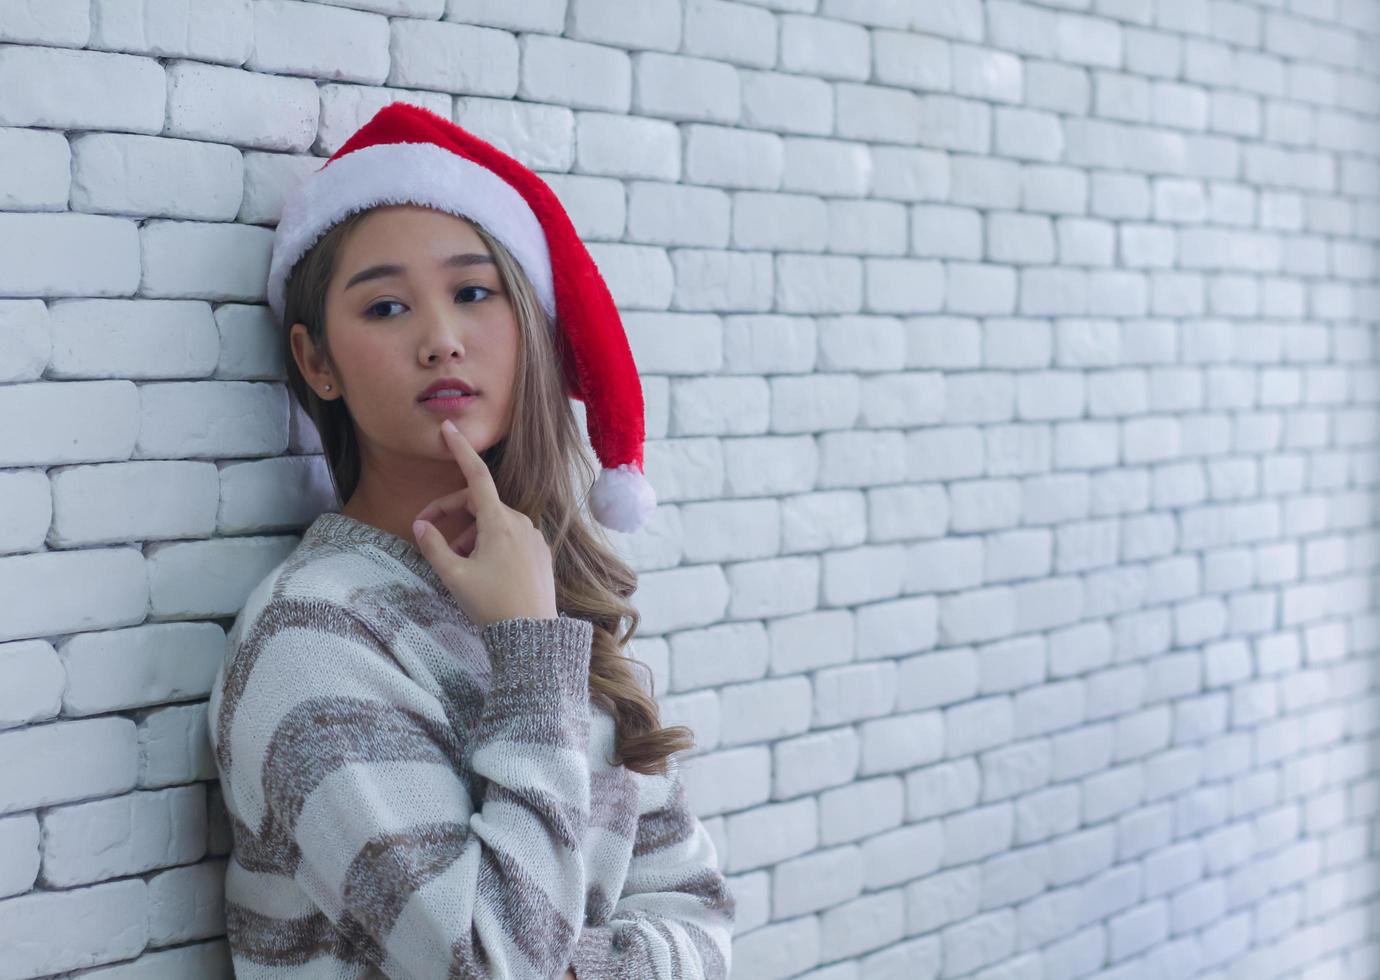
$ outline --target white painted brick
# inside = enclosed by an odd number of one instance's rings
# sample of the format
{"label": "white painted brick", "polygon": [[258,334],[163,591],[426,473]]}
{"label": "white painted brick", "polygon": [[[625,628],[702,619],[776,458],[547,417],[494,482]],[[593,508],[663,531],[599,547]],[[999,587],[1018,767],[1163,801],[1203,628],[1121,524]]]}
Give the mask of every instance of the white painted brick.
{"label": "white painted brick", "polygon": [[715,435],[752,435],[766,432],[770,421],[769,387],[765,379],[752,377],[674,378],[670,384],[671,408],[671,434],[678,436]]}
{"label": "white painted brick", "polygon": [[[796,436],[728,439],[722,443],[722,462],[720,470],[724,494],[728,496],[759,496],[766,493],[798,493],[814,486],[818,467],[818,453],[815,441],[810,436]],[[822,532],[827,535],[829,528],[801,527],[798,515],[803,511],[813,512],[809,505],[788,500],[783,502],[783,546],[787,551],[810,550],[810,542],[819,540]],[[837,516],[837,506],[826,503],[824,507],[833,516]]]}
{"label": "white painted brick", "polygon": [[826,201],[829,227],[828,251],[842,253],[869,253],[899,255],[907,250],[907,218],[905,208],[899,203],[875,201],[833,199]]}
{"label": "white painted brick", "polygon": [[907,819],[917,820],[970,807],[978,802],[980,787],[980,773],[977,765],[970,757],[956,761],[917,769],[906,778],[907,806]]}
{"label": "white painted brick", "polygon": [[951,183],[949,155],[933,149],[908,148],[878,145],[872,148],[873,169],[870,193],[875,197],[905,201],[944,200],[949,196]]}
{"label": "white painted brick", "polygon": [[[510,98],[519,92],[519,42],[510,32],[453,23],[396,18],[389,22],[388,58],[390,62],[385,76],[363,81],[386,81],[390,85],[463,94]],[[524,51],[548,51],[541,45],[554,39],[528,35],[523,40]],[[532,76],[522,78],[522,84],[532,85]],[[599,108],[616,108],[610,104]],[[558,49],[557,56],[567,49]]]}
{"label": "white painted brick", "polygon": [[828,949],[847,956],[858,957],[865,953],[891,946],[904,936],[904,894],[899,888],[872,895],[866,895],[830,909],[821,915],[821,938]]}
{"label": "white painted brick", "polygon": [[[138,388],[141,420],[135,455],[143,457],[190,456],[240,456],[282,453],[287,447],[287,393],[282,385],[265,383],[201,381],[144,384]],[[216,425],[216,419],[234,418],[235,425]]]}
{"label": "white painted brick", "polygon": [[673,246],[725,247],[729,244],[730,224],[730,198],[725,192],[715,189],[690,187],[658,182],[632,181],[629,186],[627,236],[634,241]]}
{"label": "white painted brick", "polygon": [[[685,176],[690,182],[734,188],[774,189],[782,185],[783,173],[788,162],[794,173],[797,166],[795,141],[788,142],[792,152],[788,158],[784,150],[782,138],[773,134],[755,132],[736,128],[699,123],[688,123],[684,125],[685,141]],[[694,18],[693,7],[687,13],[688,18]],[[700,4],[705,0],[692,0],[692,4]],[[805,187],[791,187],[798,190],[810,189]],[[734,5],[724,3],[717,4],[726,7]]]}
{"label": "white painted brick", "polygon": [[723,2],[719,0],[689,0],[684,6],[684,49],[687,54],[711,58],[749,67],[769,68],[777,63],[778,20],[768,12],[739,3]]}
{"label": "white painted brick", "polygon": [[766,675],[771,651],[766,631],[759,623],[736,623],[677,633],[670,641],[671,692],[678,692],[758,679]]}
{"label": "white painted brick", "polygon": [[[992,108],[986,102],[944,94],[915,95],[892,90],[840,82],[838,86],[839,135],[895,143],[921,143],[928,147],[985,155],[991,148]],[[845,117],[860,116],[857,122],[844,125]]]}
{"label": "white painted brick", "polygon": [[49,643],[38,640],[0,644],[0,674],[6,678],[6,684],[0,696],[0,728],[8,728],[49,719],[57,715],[60,708],[66,677],[61,661]]}
{"label": "white painted brick", "polygon": [[786,71],[820,78],[865,81],[871,72],[869,34],[863,27],[827,18],[786,13],[779,17],[780,41],[780,67]]}
{"label": "white painted brick", "polygon": [[575,128],[573,111],[566,107],[523,103],[504,99],[474,96],[458,99],[454,118],[457,123],[533,169],[567,171],[573,166],[575,155]]}
{"label": "white painted brick", "polygon": [[74,295],[105,296],[133,294],[139,284],[140,245],[137,223],[124,218],[79,214],[12,213],[0,215],[0,296],[63,296]]}
{"label": "white painted brick", "polygon": [[820,670],[814,674],[814,715],[811,727],[821,728],[889,714],[896,699],[896,665],[890,661],[880,661],[873,663],[847,665]]}
{"label": "white painted brick", "polygon": [[202,857],[206,846],[206,809],[205,788],[201,784],[154,792],[137,792],[99,801],[57,808],[46,812],[43,817],[43,879],[48,885],[67,887],[194,861]]}
{"label": "white painted brick", "polygon": [[135,956],[144,949],[149,936],[147,887],[143,880],[136,878],[59,892],[35,892],[0,902],[0,944],[6,951],[3,976],[9,980],[46,975]]}
{"label": "white painted brick", "polygon": [[772,755],[765,745],[702,754],[686,762],[683,770],[688,794],[694,804],[697,815],[702,818],[765,803],[770,797]]}
{"label": "white painted brick", "polygon": [[716,374],[723,365],[724,331],[721,317],[686,313],[630,312],[621,319],[640,372],[660,374]]}
{"label": "white painted brick", "polygon": [[13,469],[0,473],[0,554],[39,551],[43,546],[52,520],[52,498],[48,480],[43,471],[36,469]]}
{"label": "white painted brick", "polygon": [[253,7],[254,44],[244,67],[258,72],[309,76],[336,80],[378,84],[389,76],[389,20],[376,14],[293,0],[257,0]]}
{"label": "white painted brick", "polygon": [[[804,254],[780,254],[775,257],[775,283],[774,298],[776,309],[782,312],[823,313],[847,313],[860,311],[863,300],[863,263],[858,259],[840,256],[820,256]],[[879,297],[883,301],[895,299],[894,295],[882,291]]]}
{"label": "white painted brick", "polygon": [[572,39],[638,49],[677,50],[681,40],[681,5],[675,0],[654,0],[650,3],[634,0],[570,0],[565,28]]}
{"label": "white painted brick", "polygon": [[517,92],[521,99],[569,106],[575,108],[626,112],[632,104],[633,66],[629,54],[606,46],[538,34],[524,34],[518,41],[521,69]]}
{"label": "white painted brick", "polygon": [[1015,480],[980,479],[964,481],[952,484],[949,490],[950,508],[950,525],[953,530],[962,532],[999,529],[1016,525],[1020,519],[1022,500],[1021,485]]}
{"label": "white painted brick", "polygon": [[224,927],[224,883],[225,861],[209,861],[158,873],[148,880],[148,920],[149,942],[150,946],[162,946],[220,935]]}
{"label": "white painted brick", "polygon": [[867,522],[864,499],[860,492],[851,490],[824,490],[813,493],[803,493],[782,499],[782,551],[788,553],[821,551],[833,547],[845,547],[863,543],[867,536]]}
{"label": "white painted brick", "polygon": [[146,296],[250,301],[263,300],[266,287],[266,270],[272,243],[272,233],[267,229],[232,223],[205,224],[181,221],[150,220],[140,227],[140,246],[143,262],[140,292]]}
{"label": "white painted brick", "polygon": [[780,558],[737,563],[728,570],[730,593],[729,616],[736,618],[759,616],[788,616],[793,613],[803,613],[817,607],[820,596],[820,563],[817,558]]}
{"label": "white painted brick", "polygon": [[674,281],[673,307],[682,310],[765,311],[771,308],[773,300],[774,273],[772,256],[765,253],[741,253],[703,249],[676,249],[671,256]]}
{"label": "white painted brick", "polygon": [[822,792],[819,797],[820,845],[856,840],[901,824],[904,804],[904,785],[901,779],[893,777],[878,777],[872,779],[860,780]]}
{"label": "white painted brick", "polygon": [[646,473],[654,488],[659,502],[665,503],[688,499],[701,499],[719,496],[724,484],[725,456],[721,441],[711,438],[690,438],[671,440],[651,440],[646,445]]}
{"label": "white painted brick", "polygon": [[0,356],[0,381],[7,383],[37,380],[43,373],[51,355],[50,321],[46,304],[35,300],[0,301]]}
{"label": "white painted brick", "polygon": [[[292,537],[232,537],[199,541],[154,543],[146,547],[149,612],[156,618],[173,619],[235,615],[256,583],[286,557],[298,542]],[[206,568],[208,563],[222,571],[214,578],[196,574],[196,568]]]}
{"label": "white painted brick", "polygon": [[813,697],[810,682],[804,677],[785,677],[728,686],[720,689],[723,718],[721,733],[722,744],[731,745],[770,740],[800,733],[810,728]]}
{"label": "white painted brick", "polygon": [[224,939],[147,953],[130,962],[97,970],[85,975],[100,980],[171,980],[192,976],[205,980],[233,980],[233,968],[228,946]]}
{"label": "white painted brick", "polygon": [[64,211],[70,196],[71,174],[71,155],[68,142],[62,133],[16,128],[0,128],[0,208],[13,211]]}
{"label": "white painted brick", "polygon": [[871,837],[861,843],[865,887],[896,884],[923,876],[930,876],[939,867],[942,850],[940,828],[936,820],[923,823],[909,825]]}
{"label": "white painted brick", "polygon": [[[0,114],[0,125],[37,127],[68,130],[117,130],[139,133],[158,133],[164,126],[164,67],[153,59],[123,54],[14,44],[0,50]],[[63,85],[25,84],[26,78],[63,77]]]}
{"label": "white painted brick", "polygon": [[847,725],[779,740],[772,745],[773,800],[788,799],[849,782],[857,776],[860,756],[860,742],[857,730]]}
{"label": "white painted brick", "polygon": [[[820,938],[817,918],[813,916],[799,916],[784,922],[772,924],[743,937],[735,937],[732,957],[754,975],[765,977],[784,977],[793,976],[817,964],[820,958]],[[774,2],[799,2],[799,0],[770,0]]]}
{"label": "white painted brick", "polygon": [[616,305],[621,308],[666,309],[671,305],[674,290],[678,285],[664,249],[649,246],[607,243],[591,243],[588,249],[607,285]]}
{"label": "white painted brick", "polygon": [[140,720],[138,729],[139,759],[138,786],[145,788],[158,787],[216,778],[215,764],[209,741],[206,703],[176,705],[150,711]]}
{"label": "white painted brick", "polygon": [[741,115],[743,123],[752,127],[784,133],[827,136],[833,132],[835,115],[833,88],[825,80],[783,73],[742,69],[739,73],[742,103]]}
{"label": "white painted brick", "polygon": [[72,716],[95,714],[119,709],[206,696],[225,652],[225,632],[213,623],[157,624],[121,630],[82,633],[58,644],[58,653],[66,670],[67,684],[63,696],[63,715]]}
{"label": "white painted brick", "polygon": [[741,191],[733,195],[733,243],[735,247],[750,249],[804,251],[821,251],[825,246],[828,228],[828,212],[823,202],[814,197],[753,191]]}
{"label": "white painted brick", "polygon": [[983,222],[981,214],[973,209],[941,204],[926,205],[918,204],[910,208],[912,236],[910,249],[916,255],[940,258],[981,259],[983,250]]}
{"label": "white painted brick", "polygon": [[811,432],[846,428],[857,418],[860,401],[860,391],[857,375],[829,374],[812,376],[780,376],[770,378],[771,431],[785,433]]}
{"label": "white painted brick", "polygon": [[815,321],[808,317],[773,315],[730,315],[723,317],[723,355],[722,372],[730,374],[798,374],[812,370],[816,362],[817,331]]}
{"label": "white painted brick", "polygon": [[892,483],[899,483],[905,479],[905,437],[899,432],[836,431],[822,433],[819,437],[821,472],[820,486],[824,488]]}
{"label": "white painted brick", "polygon": [[938,710],[898,715],[864,721],[859,727],[862,750],[860,772],[864,776],[910,769],[939,761],[943,756],[944,727],[942,715]]}
{"label": "white painted brick", "polygon": [[6,897],[28,891],[34,884],[40,865],[40,830],[37,818],[32,812],[0,819],[0,897]]}
{"label": "white painted brick", "polygon": [[48,543],[63,548],[97,544],[110,544],[157,538],[207,536],[214,530],[219,487],[216,467],[210,463],[148,461],[53,467],[50,471],[53,521]]}
{"label": "white painted brick", "polygon": [[[143,556],[135,548],[106,548],[67,552],[58,551],[0,558],[0,591],[8,600],[0,609],[0,640],[50,636],[66,632],[124,626],[142,621],[148,609],[149,591]],[[70,588],[75,580],[86,584],[79,593]]]}
{"label": "white painted brick", "polygon": [[837,905],[861,894],[863,870],[857,846],[844,846],[820,851],[781,862],[774,868],[773,881],[775,885],[772,915],[774,919],[785,919]]}
{"label": "white painted brick", "polygon": [[335,504],[335,495],[324,459],[318,456],[289,456],[269,459],[226,463],[219,467],[219,509],[215,517],[216,530],[223,534],[260,533],[305,527],[322,511]]}
{"label": "white painted brick", "polygon": [[632,55],[636,77],[632,105],[637,112],[677,120],[736,123],[743,112],[743,98],[737,70],[731,66],[712,60],[648,51]]}
{"label": "white painted brick", "polygon": [[730,843],[729,858],[724,871],[736,872],[760,867],[813,851],[819,844],[818,807],[815,797],[805,797],[797,800],[765,805],[742,813],[729,815],[726,819],[726,828]]}
{"label": "white painted brick", "polygon": [[623,185],[620,181],[610,178],[562,174],[547,172],[542,176],[566,209],[577,232],[585,240],[611,240],[620,237],[626,223],[626,205]]}
{"label": "white painted brick", "polygon": [[945,866],[961,864],[998,853],[1010,846],[1014,822],[1012,805],[1007,802],[972,808],[966,812],[946,817],[943,822],[946,847]]}
{"label": "white painted brick", "polygon": [[51,356],[45,376],[52,379],[98,378],[103,377],[136,378],[204,377],[215,369],[221,344],[208,303],[187,300],[95,299],[55,300],[48,308],[51,333]]}
{"label": "white painted brick", "polygon": [[868,540],[877,541],[938,537],[944,534],[949,524],[949,503],[947,494],[943,487],[906,485],[870,489],[866,491],[868,514]]}
{"label": "white painted brick", "polygon": [[75,721],[64,721],[0,733],[0,757],[6,777],[0,788],[0,814],[68,801],[126,792],[134,786],[136,765],[135,726],[130,719],[118,717]]}
{"label": "white painted brick", "polygon": [[169,58],[186,58],[228,65],[241,65],[248,58],[253,46],[254,0],[166,0],[157,4],[131,3],[126,0],[94,0],[91,9],[91,28],[90,47],[116,51],[125,51]]}
{"label": "white painted brick", "polygon": [[304,152],[315,138],[319,109],[318,89],[311,79],[269,75],[188,61],[174,61],[167,66],[166,125],[163,120],[161,95],[159,123],[164,136],[198,139],[270,151]]}
{"label": "white painted brick", "polygon": [[687,503],[680,508],[685,534],[685,557],[692,562],[728,561],[768,557],[779,553],[781,538],[780,504],[774,500],[742,500],[742,501]]}
{"label": "white painted brick", "polygon": [[869,312],[892,313],[909,313],[921,311],[937,311],[947,306],[957,312],[972,312],[962,302],[968,282],[955,283],[952,268],[946,281],[944,266],[937,262],[906,258],[863,258],[863,266],[867,282],[867,308]]}
{"label": "white painted brick", "polygon": [[872,43],[873,69],[877,82],[913,89],[946,91],[952,87],[952,44],[939,38],[882,29],[871,31]]}
{"label": "white painted brick", "polygon": [[953,262],[947,265],[943,307],[951,312],[965,314],[1008,314],[1016,311],[1017,277],[1015,271],[997,266],[975,263]]}
{"label": "white painted brick", "polygon": [[[640,577],[639,591],[644,602],[638,608],[643,617],[638,629],[641,634],[654,635],[692,627],[706,626],[721,620],[730,592],[724,573],[716,564],[648,573]],[[684,600],[693,595],[693,604]]]}

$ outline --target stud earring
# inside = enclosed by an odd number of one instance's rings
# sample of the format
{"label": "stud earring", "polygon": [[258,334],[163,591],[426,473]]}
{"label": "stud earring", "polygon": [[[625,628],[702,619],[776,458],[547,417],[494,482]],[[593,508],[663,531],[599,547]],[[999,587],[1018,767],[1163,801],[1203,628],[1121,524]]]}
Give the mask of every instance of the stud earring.
{"label": "stud earring", "polygon": [[326,385],[325,386],[325,390],[330,391],[332,386],[328,384]]}

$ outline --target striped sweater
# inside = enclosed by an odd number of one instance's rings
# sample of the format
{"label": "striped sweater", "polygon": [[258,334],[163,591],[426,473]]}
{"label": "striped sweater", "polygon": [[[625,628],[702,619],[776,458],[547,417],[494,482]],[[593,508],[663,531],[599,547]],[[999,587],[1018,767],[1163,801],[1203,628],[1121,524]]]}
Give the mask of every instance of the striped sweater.
{"label": "striped sweater", "polygon": [[560,978],[572,967],[579,980],[664,980],[727,977],[735,906],[711,839],[689,805],[676,758],[667,775],[646,775],[606,762],[613,749],[614,718],[590,699],[588,676],[593,624],[573,617],[507,619],[477,628],[413,543],[335,511],[326,511],[309,526],[295,550],[253,589],[231,630],[226,658],[211,690],[209,729],[234,840],[225,879],[228,940],[238,978]]}

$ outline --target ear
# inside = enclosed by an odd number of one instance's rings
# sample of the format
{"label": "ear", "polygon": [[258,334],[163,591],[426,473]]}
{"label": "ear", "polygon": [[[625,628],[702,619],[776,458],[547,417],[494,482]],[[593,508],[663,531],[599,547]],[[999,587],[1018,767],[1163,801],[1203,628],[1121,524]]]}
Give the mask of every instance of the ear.
{"label": "ear", "polygon": [[[328,400],[338,395],[340,386],[327,363],[327,358],[311,339],[307,326],[303,323],[297,322],[292,325],[290,332],[290,344],[293,357],[301,373],[306,381],[321,398]],[[324,391],[325,384],[329,384],[333,387],[330,392]]]}

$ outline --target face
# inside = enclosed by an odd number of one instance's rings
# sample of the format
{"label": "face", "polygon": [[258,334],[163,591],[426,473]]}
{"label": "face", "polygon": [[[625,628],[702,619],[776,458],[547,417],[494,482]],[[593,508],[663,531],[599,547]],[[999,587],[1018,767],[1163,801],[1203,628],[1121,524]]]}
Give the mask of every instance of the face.
{"label": "face", "polygon": [[[479,453],[501,440],[508,431],[517,366],[519,326],[491,254],[468,220],[425,207],[402,205],[377,208],[362,219],[340,250],[325,302],[329,362],[313,346],[303,323],[292,327],[292,350],[305,379],[322,398],[344,397],[352,416],[364,461],[396,470],[415,463],[442,464],[453,477],[455,458],[440,436],[440,422],[449,417]],[[418,401],[432,382],[448,378],[463,381],[478,395],[462,404]]]}

